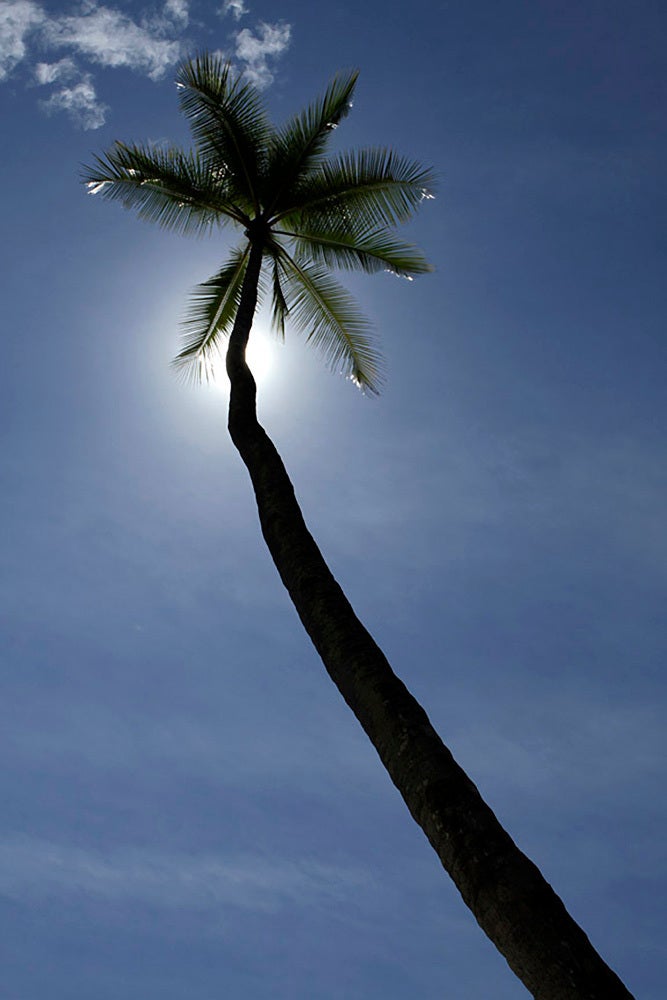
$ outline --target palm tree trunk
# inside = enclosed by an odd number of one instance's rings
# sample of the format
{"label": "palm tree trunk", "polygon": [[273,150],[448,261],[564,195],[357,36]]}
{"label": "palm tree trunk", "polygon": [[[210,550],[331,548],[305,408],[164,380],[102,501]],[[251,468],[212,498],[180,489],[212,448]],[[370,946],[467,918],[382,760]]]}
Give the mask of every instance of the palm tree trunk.
{"label": "palm tree trunk", "polygon": [[330,676],[369,737],[415,820],[422,828],[477,921],[536,1000],[632,1000],[630,993],[598,954],[534,864],[519,850],[434,730],[426,714],[392,670],[386,658],[360,621],[331,573],[306,526],[282,460],[256,417],[254,380],[245,362],[245,351],[255,308],[262,247],[255,243],[251,251],[238,314],[228,347],[227,368],[231,384],[229,432],[249,472],[255,492],[262,532],[274,562],[299,615]]}

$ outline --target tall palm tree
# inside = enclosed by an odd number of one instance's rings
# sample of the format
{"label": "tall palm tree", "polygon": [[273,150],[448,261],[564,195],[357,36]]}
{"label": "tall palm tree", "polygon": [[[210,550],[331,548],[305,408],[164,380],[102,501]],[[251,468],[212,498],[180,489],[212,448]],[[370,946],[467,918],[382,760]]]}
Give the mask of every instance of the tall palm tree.
{"label": "tall palm tree", "polygon": [[324,157],[331,135],[350,109],[357,72],[338,74],[321,99],[277,129],[269,122],[257,91],[216,56],[203,55],[183,64],[177,75],[181,106],[194,136],[194,151],[117,143],[84,174],[90,192],[120,201],[144,218],[179,232],[201,234],[228,223],[243,231],[244,240],[215,275],[196,289],[188,317],[184,345],[174,364],[186,374],[205,378],[222,340],[227,336],[226,367],[231,385],[228,426],[233,441],[250,473],[265,541],[302,622],[331,677],[373,743],[386,769],[479,923],[529,990],[539,1000],[613,1000],[632,996],[597,953],[533,863],[515,845],[429,723],[427,715],[392,670],[385,657],[356,616],[307,529],[282,460],[256,417],[256,385],[244,357],[258,300],[268,288],[271,294],[273,323],[282,334],[287,318],[323,350],[329,362],[366,390],[378,392],[382,367],[367,326],[348,294],[330,277],[329,268],[384,270],[409,277],[431,270],[419,251],[394,237],[395,226],[409,218],[431,190],[432,176],[418,164],[382,148]]}

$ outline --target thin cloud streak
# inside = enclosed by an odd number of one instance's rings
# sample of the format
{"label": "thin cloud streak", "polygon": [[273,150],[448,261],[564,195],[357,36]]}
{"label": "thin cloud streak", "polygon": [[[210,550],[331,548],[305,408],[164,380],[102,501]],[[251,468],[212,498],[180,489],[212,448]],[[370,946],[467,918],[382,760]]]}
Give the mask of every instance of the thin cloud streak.
{"label": "thin cloud streak", "polygon": [[295,906],[329,905],[333,901],[344,899],[362,887],[367,889],[371,877],[360,869],[345,868],[305,859],[269,860],[261,856],[241,855],[232,857],[156,851],[145,848],[126,847],[109,851],[74,847],[36,838],[10,837],[0,843],[0,891],[6,897],[19,901],[83,896],[92,901],[140,904],[168,908],[218,909],[221,905],[268,913]]}

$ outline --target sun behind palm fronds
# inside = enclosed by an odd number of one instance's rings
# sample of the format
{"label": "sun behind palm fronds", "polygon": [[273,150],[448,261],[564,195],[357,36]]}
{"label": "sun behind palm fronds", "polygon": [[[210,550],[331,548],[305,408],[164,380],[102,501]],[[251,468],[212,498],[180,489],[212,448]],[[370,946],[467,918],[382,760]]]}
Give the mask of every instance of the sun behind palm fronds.
{"label": "sun behind palm fronds", "polygon": [[434,179],[427,169],[386,149],[370,149],[325,156],[333,132],[349,111],[358,72],[338,73],[321,98],[278,128],[269,121],[259,92],[217,55],[203,54],[181,65],[177,77],[181,109],[189,121],[195,145],[192,151],[118,142],[83,173],[89,191],[137,210],[140,217],[183,234],[203,235],[229,223],[242,231],[245,237],[216,274],[195,288],[185,323],[183,346],[173,363],[183,375],[197,379],[209,377],[212,361],[233,326],[252,245],[261,244],[263,258],[258,293],[270,296],[273,327],[283,336],[286,322],[306,334],[307,340],[320,350],[331,367],[341,371],[361,387],[377,393],[382,381],[382,361],[367,321],[348,292],[330,274],[331,268],[372,272],[385,270],[408,278],[432,270],[418,249],[394,236],[394,229],[412,216],[424,198],[430,197]]}

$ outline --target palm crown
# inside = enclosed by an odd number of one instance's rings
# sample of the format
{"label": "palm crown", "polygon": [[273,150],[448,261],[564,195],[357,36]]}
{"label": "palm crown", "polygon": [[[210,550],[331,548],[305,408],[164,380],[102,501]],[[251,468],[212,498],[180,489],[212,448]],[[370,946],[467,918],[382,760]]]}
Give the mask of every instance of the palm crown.
{"label": "palm crown", "polygon": [[408,277],[432,270],[419,250],[395,237],[393,229],[410,217],[432,188],[432,176],[425,168],[386,149],[367,149],[325,157],[333,130],[348,113],[357,77],[356,70],[336,75],[321,98],[279,128],[270,123],[256,87],[234,75],[229,63],[205,53],[181,65],[177,77],[181,109],[188,118],[194,140],[193,151],[118,142],[84,174],[89,192],[120,201],[143,218],[182,233],[201,235],[229,222],[244,231],[245,239],[216,274],[195,289],[185,324],[184,344],[174,363],[181,372],[196,378],[207,377],[222,338],[232,330],[252,245],[262,248],[259,292],[271,291],[273,325],[282,336],[286,317],[322,350],[329,363],[374,393],[381,385],[382,365],[367,323],[349,294],[328,273],[331,267],[372,272],[384,270]]}

